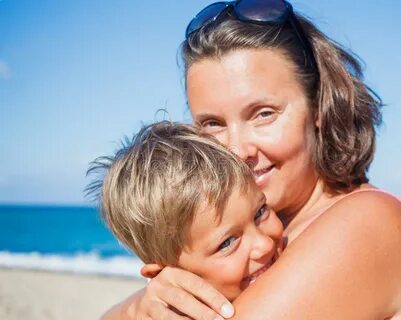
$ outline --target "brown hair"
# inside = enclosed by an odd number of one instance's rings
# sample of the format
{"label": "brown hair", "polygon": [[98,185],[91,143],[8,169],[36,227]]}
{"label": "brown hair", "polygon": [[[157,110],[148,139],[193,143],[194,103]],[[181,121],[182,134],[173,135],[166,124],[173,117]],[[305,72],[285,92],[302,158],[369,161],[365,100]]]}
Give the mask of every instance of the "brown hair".
{"label": "brown hair", "polygon": [[196,213],[206,207],[216,209],[219,216],[236,185],[245,193],[253,182],[253,175],[248,166],[213,138],[204,136],[193,126],[164,121],[143,127],[131,141],[127,140],[114,156],[98,158],[92,163],[88,173],[106,170],[104,179],[96,180],[87,187],[88,194],[100,193],[102,216],[111,230],[120,241],[131,249],[146,263],[158,263],[162,265],[176,265],[179,254],[187,242],[187,229]]}
{"label": "brown hair", "polygon": [[289,23],[281,25],[263,25],[240,21],[235,18],[227,15],[194,32],[182,43],[182,56],[186,74],[191,65],[203,59],[217,59],[234,50],[249,49],[270,49],[282,54],[294,65],[297,77],[313,110],[319,117],[319,127],[315,133],[315,145],[312,156],[316,170],[332,192],[346,192],[363,183],[368,181],[366,174],[373,157],[375,149],[375,126],[380,124],[381,120],[380,108],[382,104],[380,98],[363,83],[363,74],[361,65],[356,56],[323,34],[311,21],[299,15],[296,16],[309,44],[312,54],[309,54]]}

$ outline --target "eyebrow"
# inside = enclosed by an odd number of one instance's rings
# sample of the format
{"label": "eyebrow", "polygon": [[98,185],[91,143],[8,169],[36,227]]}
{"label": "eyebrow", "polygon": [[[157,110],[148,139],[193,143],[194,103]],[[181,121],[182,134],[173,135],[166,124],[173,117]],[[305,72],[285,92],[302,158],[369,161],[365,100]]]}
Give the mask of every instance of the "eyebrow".
{"label": "eyebrow", "polygon": [[219,120],[223,120],[221,119],[223,118],[215,114],[204,112],[206,113],[200,113],[196,115],[193,117],[195,121],[196,122],[206,120],[212,118]]}
{"label": "eyebrow", "polygon": [[[256,108],[267,104],[272,107],[278,107],[278,103],[274,101],[275,100],[271,97],[267,96],[266,97],[251,102],[242,107],[240,112],[241,116],[241,117],[245,117],[252,113]],[[215,114],[207,112],[203,112],[201,113],[197,114],[193,117],[198,121],[201,121],[206,119],[213,118],[220,120],[223,118]]]}

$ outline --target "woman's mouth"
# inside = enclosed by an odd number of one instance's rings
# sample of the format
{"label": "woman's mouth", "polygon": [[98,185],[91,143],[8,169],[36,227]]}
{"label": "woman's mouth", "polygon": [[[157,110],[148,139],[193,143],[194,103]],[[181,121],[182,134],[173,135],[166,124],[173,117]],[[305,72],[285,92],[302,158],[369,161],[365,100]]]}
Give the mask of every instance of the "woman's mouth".
{"label": "woman's mouth", "polygon": [[268,182],[272,173],[272,169],[276,166],[275,165],[271,165],[271,166],[264,168],[256,170],[254,170],[254,173],[255,181],[258,187],[264,187]]}

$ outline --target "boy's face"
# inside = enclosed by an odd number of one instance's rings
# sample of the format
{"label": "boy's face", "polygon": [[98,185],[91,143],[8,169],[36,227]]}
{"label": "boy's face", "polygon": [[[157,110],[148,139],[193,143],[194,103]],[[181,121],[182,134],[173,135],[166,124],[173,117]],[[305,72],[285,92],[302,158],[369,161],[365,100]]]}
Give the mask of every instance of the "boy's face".
{"label": "boy's face", "polygon": [[274,212],[265,205],[265,195],[255,186],[246,194],[242,194],[237,187],[229,198],[220,219],[218,219],[216,209],[208,208],[202,210],[195,215],[193,222],[189,229],[190,242],[180,255],[178,262],[179,266],[198,275],[210,283],[230,300],[233,300],[277,259],[282,237],[283,228],[281,223]]}

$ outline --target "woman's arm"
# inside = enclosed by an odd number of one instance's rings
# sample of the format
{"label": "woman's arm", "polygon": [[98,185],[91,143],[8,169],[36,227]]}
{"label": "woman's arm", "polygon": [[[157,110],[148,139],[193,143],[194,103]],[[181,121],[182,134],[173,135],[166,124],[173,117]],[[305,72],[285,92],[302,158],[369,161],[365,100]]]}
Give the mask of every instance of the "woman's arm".
{"label": "woman's arm", "polygon": [[[234,310],[232,306],[224,296],[203,279],[187,271],[178,268],[166,267],[144,288],[111,309],[102,317],[102,320],[134,320],[167,319],[177,320],[181,319],[208,320],[223,320],[223,317],[230,318],[234,314]],[[182,313],[187,314],[190,318],[182,315]],[[166,305],[174,307],[174,311]]]}
{"label": "woman's arm", "polygon": [[137,305],[143,296],[146,289],[143,288],[130,296],[126,299],[120,303],[114,306],[103,315],[100,320],[112,320],[141,319],[138,317],[136,317],[137,309]]}
{"label": "woman's arm", "polygon": [[238,298],[234,303],[236,311],[235,319],[272,319],[276,320],[293,319],[302,320],[329,319],[383,319],[394,314],[401,305],[401,204],[390,196],[374,192],[364,192],[348,197],[334,206],[320,218],[291,244],[278,261]]}

